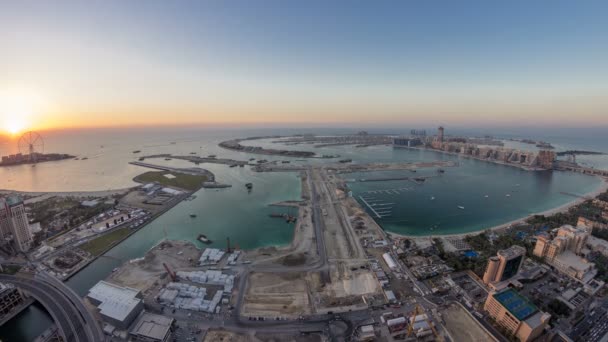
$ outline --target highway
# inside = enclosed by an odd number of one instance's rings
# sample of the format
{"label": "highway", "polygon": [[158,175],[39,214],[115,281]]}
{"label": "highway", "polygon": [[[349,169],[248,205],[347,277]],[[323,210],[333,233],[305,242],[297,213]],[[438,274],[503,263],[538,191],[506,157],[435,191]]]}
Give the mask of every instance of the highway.
{"label": "highway", "polygon": [[75,305],[74,299],[65,295],[65,291],[63,283],[59,285],[35,278],[29,278],[6,275],[0,275],[0,282],[12,284],[22,290],[41,303],[50,314],[58,327],[62,338],[67,342],[95,342],[104,340],[103,335],[95,320],[85,308],[79,298],[76,299],[82,306]]}

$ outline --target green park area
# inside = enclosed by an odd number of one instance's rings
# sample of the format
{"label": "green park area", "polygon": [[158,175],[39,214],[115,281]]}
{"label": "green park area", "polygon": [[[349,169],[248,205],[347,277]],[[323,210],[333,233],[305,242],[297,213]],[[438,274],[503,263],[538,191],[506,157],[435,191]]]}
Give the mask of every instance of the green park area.
{"label": "green park area", "polygon": [[199,189],[204,182],[207,181],[207,177],[202,175],[192,175],[174,172],[164,171],[150,171],[135,177],[134,181],[141,183],[151,183],[155,182],[164,186],[174,187],[189,191],[193,191]]}
{"label": "green park area", "polygon": [[90,253],[94,256],[98,256],[108,248],[112,246],[126,237],[130,233],[130,229],[125,227],[126,228],[120,228],[89,241],[79,246],[79,248]]}

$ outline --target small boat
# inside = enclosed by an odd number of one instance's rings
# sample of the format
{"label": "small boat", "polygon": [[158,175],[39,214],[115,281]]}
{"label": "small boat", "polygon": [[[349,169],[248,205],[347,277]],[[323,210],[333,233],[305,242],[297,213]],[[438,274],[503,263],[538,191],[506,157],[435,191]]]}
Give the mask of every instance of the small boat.
{"label": "small boat", "polygon": [[445,170],[441,169],[436,170],[440,173],[445,173]]}
{"label": "small boat", "polygon": [[198,216],[195,214],[190,214],[191,219],[192,218],[196,218]]}
{"label": "small boat", "polygon": [[208,158],[216,158],[216,155],[209,155]]}
{"label": "small boat", "polygon": [[490,196],[488,195],[483,196],[486,198],[487,198]]}
{"label": "small boat", "polygon": [[436,199],[435,198],[434,196],[433,196],[432,195],[430,199],[431,201]]}
{"label": "small boat", "polygon": [[232,164],[228,166],[231,168],[233,168],[239,166],[236,164]]}
{"label": "small boat", "polygon": [[463,210],[466,208],[463,206],[458,206],[459,209]]}
{"label": "small boat", "polygon": [[169,161],[173,159],[170,158],[165,158],[165,161]]}
{"label": "small boat", "polygon": [[136,150],[132,152],[135,154],[139,153],[142,151],[140,150]]}
{"label": "small boat", "polygon": [[207,236],[203,234],[199,234],[197,238],[197,240],[198,240],[203,243],[208,244],[212,243],[212,241],[211,240],[207,238]]}
{"label": "small boat", "polygon": [[112,272],[115,272],[119,270],[119,268],[117,267],[113,269]]}
{"label": "small boat", "polygon": [[252,183],[246,183],[245,185],[247,189],[252,189],[253,185]]}
{"label": "small boat", "polygon": [[504,195],[507,197],[508,197],[512,196],[509,194]]}

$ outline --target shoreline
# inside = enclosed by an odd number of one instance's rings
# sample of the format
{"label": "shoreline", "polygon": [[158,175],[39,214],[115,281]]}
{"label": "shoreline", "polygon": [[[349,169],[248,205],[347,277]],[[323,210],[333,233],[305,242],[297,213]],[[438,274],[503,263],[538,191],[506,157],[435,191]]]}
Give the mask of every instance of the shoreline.
{"label": "shoreline", "polygon": [[426,147],[416,147],[398,146],[397,148],[411,149],[415,150],[430,151],[450,155],[458,157],[463,157],[469,159],[476,160],[493,164],[505,166],[509,166],[513,167],[527,171],[533,172],[548,171],[547,169],[537,167],[533,167],[520,164],[511,163],[493,159],[487,159],[481,158],[477,156],[471,155],[455,152],[451,152],[432,148]]}
{"label": "shoreline", "polygon": [[608,190],[608,179],[597,176],[602,182],[598,188],[581,196],[582,198],[578,198],[572,201],[551,209],[540,212],[530,214],[526,216],[497,225],[491,227],[470,232],[453,234],[439,234],[417,235],[409,235],[386,231],[385,232],[390,236],[394,238],[415,239],[442,238],[456,237],[460,238],[477,235],[489,231],[494,231],[507,229],[516,224],[525,222],[528,219],[538,215],[548,216],[567,211],[571,208],[582,203],[591,198],[595,198]]}

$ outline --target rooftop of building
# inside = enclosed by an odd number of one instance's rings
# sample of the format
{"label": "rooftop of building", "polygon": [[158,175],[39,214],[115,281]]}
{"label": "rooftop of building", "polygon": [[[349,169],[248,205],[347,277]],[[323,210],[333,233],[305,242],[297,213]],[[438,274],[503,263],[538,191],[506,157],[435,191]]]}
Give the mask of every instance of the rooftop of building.
{"label": "rooftop of building", "polygon": [[504,307],[516,318],[520,321],[522,321],[529,317],[538,311],[537,307],[533,304],[525,297],[521,295],[513,289],[509,288],[500,292],[493,294],[494,299],[495,299]]}
{"label": "rooftop of building", "polygon": [[136,297],[139,295],[140,291],[129,287],[123,287],[104,281],[99,281],[94,287],[89,290],[88,297],[99,302],[98,308],[103,315],[122,321],[138,306],[141,301],[142,300]]}
{"label": "rooftop of building", "polygon": [[516,245],[515,245],[506,249],[497,251],[497,255],[498,255],[508,259],[516,257],[521,255],[525,255],[526,251],[527,250],[523,247]]}
{"label": "rooftop of building", "polygon": [[568,250],[564,251],[554,258],[559,262],[578,271],[583,271],[592,267],[593,267],[593,263],[589,263],[583,258],[578,256],[574,253]]}
{"label": "rooftop of building", "polygon": [[172,318],[159,315],[147,312],[144,311],[139,317],[131,331],[131,334],[155,340],[163,341],[165,337],[168,333],[174,320]]}
{"label": "rooftop of building", "polygon": [[587,242],[588,245],[592,245],[591,246],[596,248],[601,247],[608,250],[608,241],[594,237],[595,236],[589,236]]}
{"label": "rooftop of building", "polygon": [[525,323],[533,329],[541,325],[545,322],[549,322],[548,321],[550,317],[549,314],[541,312],[542,311],[537,311],[526,319],[525,318]]}
{"label": "rooftop of building", "polygon": [[5,204],[9,206],[12,206],[20,204],[23,202],[21,198],[18,196],[7,196],[9,197],[1,198],[0,199],[0,205],[4,205]]}

